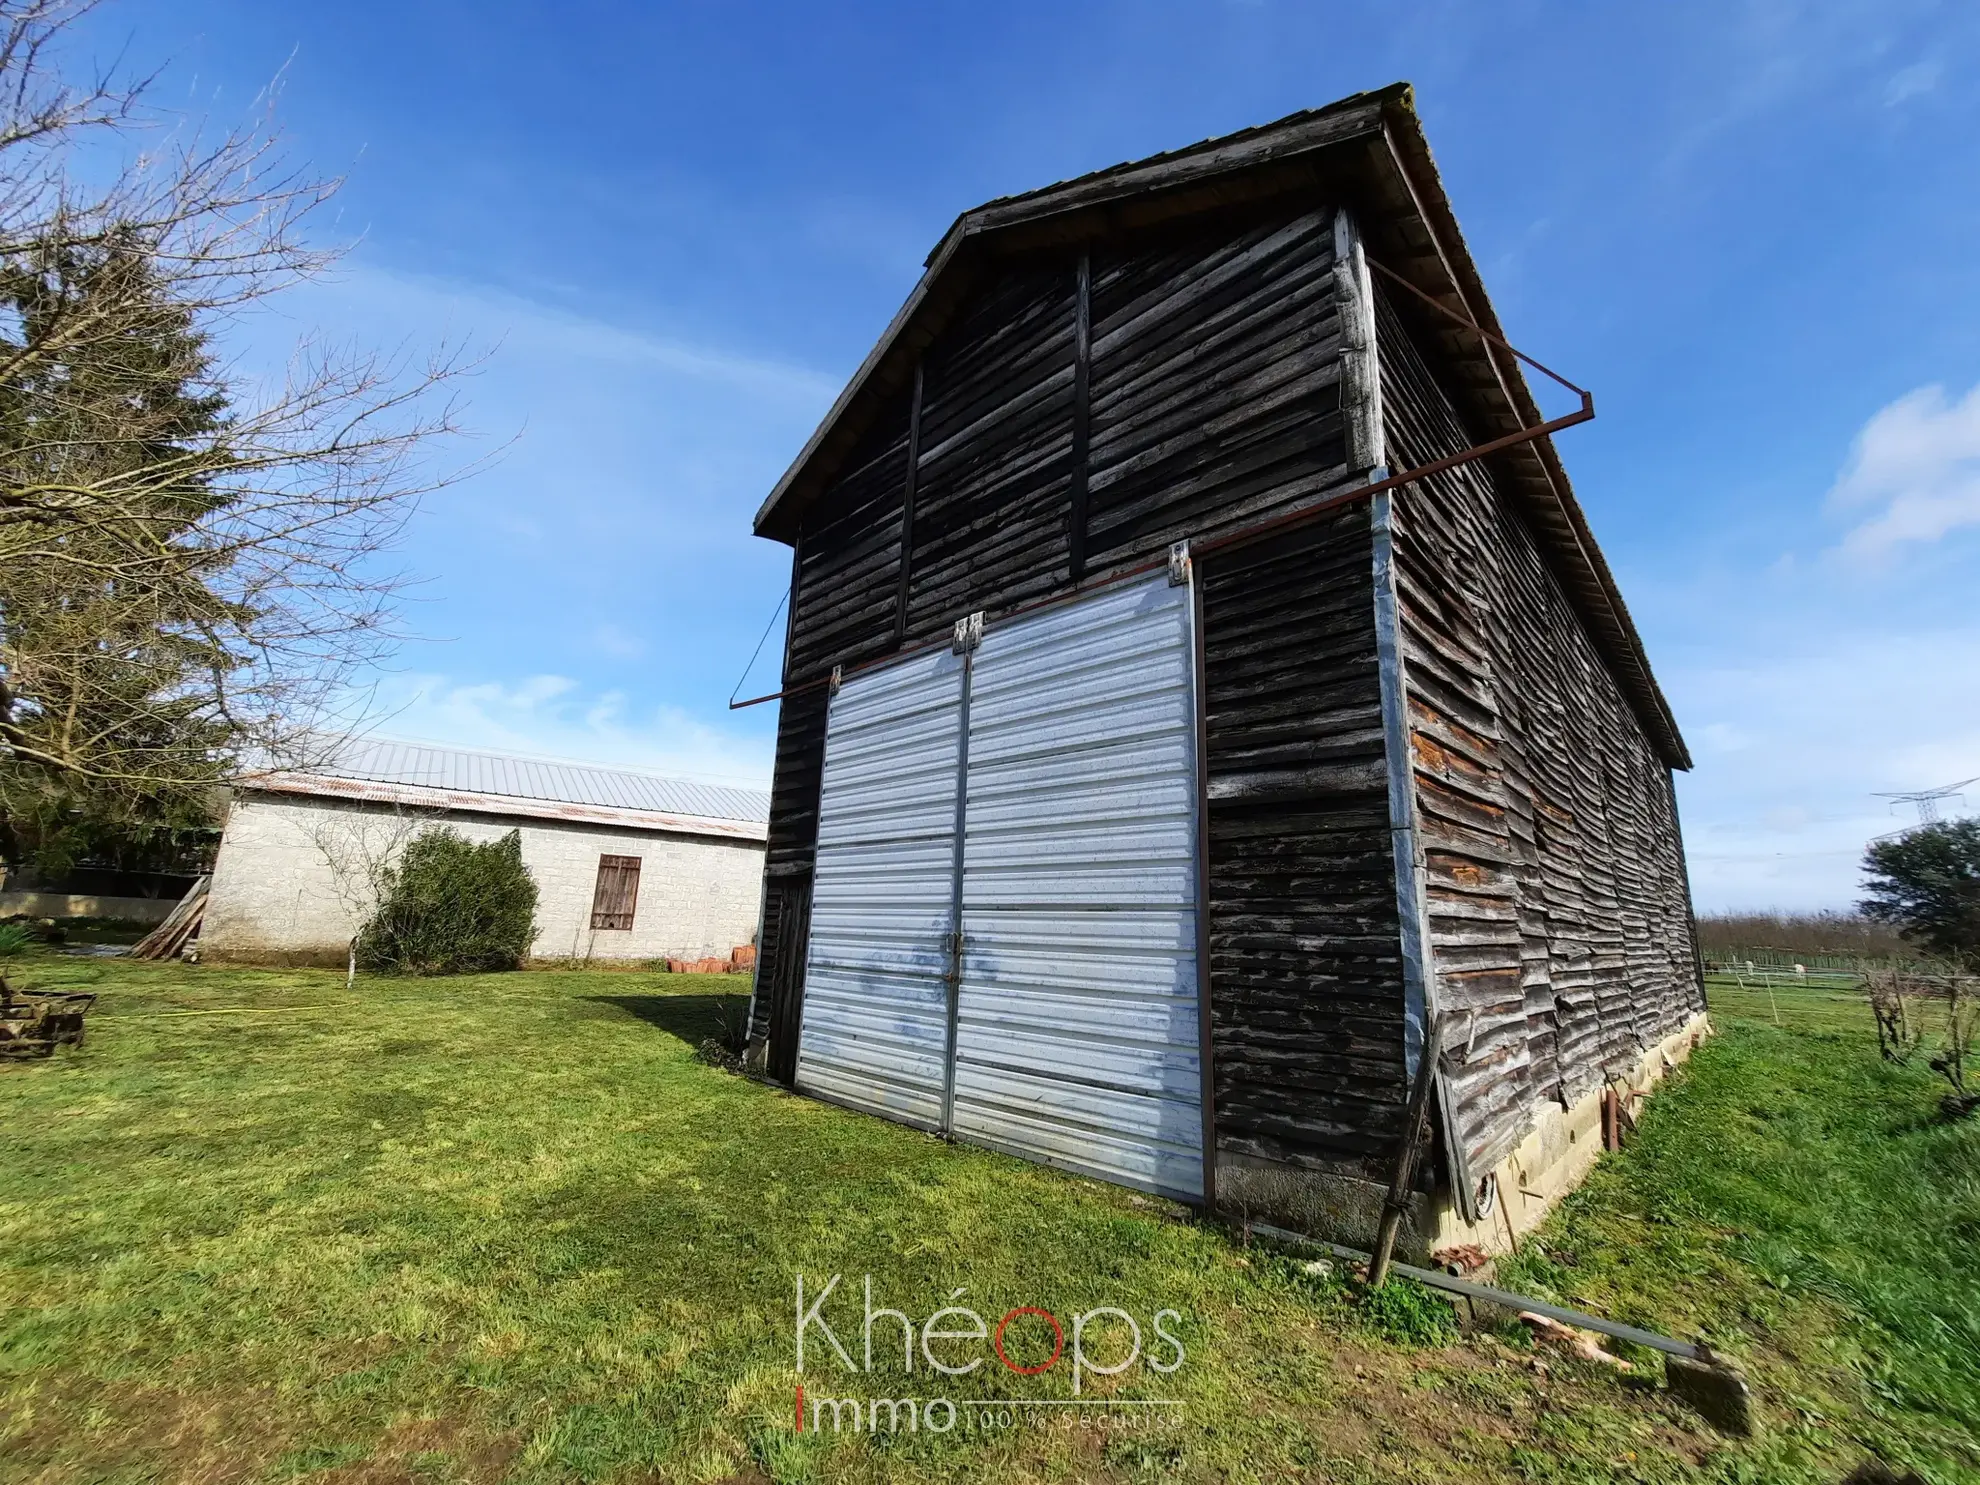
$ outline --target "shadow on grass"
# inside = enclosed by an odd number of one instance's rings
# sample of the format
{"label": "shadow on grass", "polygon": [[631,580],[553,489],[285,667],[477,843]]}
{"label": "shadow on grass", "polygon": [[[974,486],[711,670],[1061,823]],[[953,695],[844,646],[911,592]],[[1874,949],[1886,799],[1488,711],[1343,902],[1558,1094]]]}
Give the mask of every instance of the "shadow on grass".
{"label": "shadow on grass", "polygon": [[729,994],[625,995],[582,997],[593,1003],[616,1008],[695,1047],[711,1037],[720,1037],[726,1031],[725,1014],[731,1024],[746,1013],[749,998],[747,993]]}

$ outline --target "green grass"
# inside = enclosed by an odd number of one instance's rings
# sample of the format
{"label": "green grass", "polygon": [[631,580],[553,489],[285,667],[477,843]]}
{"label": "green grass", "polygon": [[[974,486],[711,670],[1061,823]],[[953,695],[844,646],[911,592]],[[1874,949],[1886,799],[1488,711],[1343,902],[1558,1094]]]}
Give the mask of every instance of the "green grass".
{"label": "green grass", "polygon": [[1622,1159],[1606,1161],[1564,1205],[1533,1248],[1502,1271],[1507,1283],[1586,1302],[1609,1314],[1694,1332],[1752,1361],[1757,1382],[1808,1420],[1846,1431],[1887,1459],[1946,1476],[1975,1473],[1980,1429],[1980,1122],[1942,1122],[1936,1104],[1946,1085],[1917,1057],[1903,1068],[1880,1061],[1862,995],[1833,989],[1743,989],[1714,979],[1711,1003],[1724,1033],[1702,1051],[1674,1096],[1651,1101],[1641,1136]]}
{"label": "green grass", "polygon": [[[602,1480],[1833,1480],[1869,1447],[1945,1478],[1980,1477],[1972,1352],[1975,1129],[1934,1126],[1929,1073],[1881,1068],[1867,1024],[1847,1028],[1847,1007],[1784,1005],[1785,1030],[1736,1006],[1624,1155],[1610,1159],[1521,1262],[1524,1279],[1667,1330],[1701,1329],[1742,1359],[1761,1385],[1767,1429],[1755,1442],[1726,1441],[1662,1393],[1487,1333],[1451,1341],[1421,1291],[1368,1304],[1343,1284],[1148,1199],[783,1094],[697,1060],[730,985],[713,977],[554,971],[433,981],[363,981],[348,995],[337,973],[132,964],[27,955],[8,971],[27,986],[101,990],[85,1048],[0,1071],[0,1480],[57,1482]],[[794,1276],[846,1275],[832,1313],[856,1350],[859,1276],[872,1274],[877,1300],[925,1318],[955,1291],[992,1321],[1010,1307],[1176,1309],[1188,1359],[1172,1377],[1126,1372],[1099,1396],[1180,1399],[1131,1429],[1057,1411],[1038,1426],[874,1440],[792,1430]],[[952,1380],[852,1379],[817,1360],[804,1378],[814,1393],[1065,1398],[1065,1367],[1025,1380],[991,1366]]]}

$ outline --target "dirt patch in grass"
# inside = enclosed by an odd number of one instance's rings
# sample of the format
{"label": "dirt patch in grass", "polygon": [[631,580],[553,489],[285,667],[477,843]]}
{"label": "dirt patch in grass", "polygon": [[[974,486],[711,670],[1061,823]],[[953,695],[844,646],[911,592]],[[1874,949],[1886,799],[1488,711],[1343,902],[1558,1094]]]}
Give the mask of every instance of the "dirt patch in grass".
{"label": "dirt patch in grass", "polygon": [[266,1387],[239,1392],[175,1389],[109,1380],[83,1388],[31,1389],[0,1406],[0,1478],[35,1481],[37,1485],[93,1485],[111,1478],[210,1485],[299,1476],[330,1485],[433,1485],[437,1480],[469,1485],[508,1480],[522,1442],[452,1418],[414,1418],[395,1421],[369,1446],[320,1442],[322,1431],[305,1410]]}
{"label": "dirt patch in grass", "polygon": [[510,1477],[512,1463],[523,1447],[515,1438],[489,1436],[456,1420],[422,1418],[402,1420],[388,1427],[366,1459],[310,1476],[324,1485],[429,1485],[437,1477],[467,1485],[504,1481]]}
{"label": "dirt patch in grass", "polygon": [[91,1485],[100,1480],[128,1477],[136,1464],[148,1480],[229,1485],[258,1478],[286,1447],[278,1400],[270,1387],[241,1391],[185,1391],[118,1381],[87,1384],[30,1385],[0,1404],[0,1451],[8,1461],[6,1478]]}

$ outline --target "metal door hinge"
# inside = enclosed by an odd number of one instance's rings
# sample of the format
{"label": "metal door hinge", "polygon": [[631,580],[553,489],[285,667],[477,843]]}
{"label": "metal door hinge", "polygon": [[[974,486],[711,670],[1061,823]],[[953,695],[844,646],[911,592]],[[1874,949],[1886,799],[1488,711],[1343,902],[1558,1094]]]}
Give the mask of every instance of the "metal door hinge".
{"label": "metal door hinge", "polygon": [[968,654],[973,652],[981,645],[984,623],[983,613],[979,611],[956,621],[954,628],[952,646],[955,654]]}
{"label": "metal door hinge", "polygon": [[828,695],[834,697],[839,693],[842,683],[842,666],[834,665],[830,678]]}
{"label": "metal door hinge", "polygon": [[960,958],[963,952],[964,944],[964,935],[962,930],[958,929],[950,931],[945,937],[945,944],[946,952],[953,958]]}
{"label": "metal door hinge", "polygon": [[1172,544],[1168,554],[1168,580],[1171,586],[1180,586],[1188,583],[1191,576],[1191,563],[1190,544],[1186,539]]}

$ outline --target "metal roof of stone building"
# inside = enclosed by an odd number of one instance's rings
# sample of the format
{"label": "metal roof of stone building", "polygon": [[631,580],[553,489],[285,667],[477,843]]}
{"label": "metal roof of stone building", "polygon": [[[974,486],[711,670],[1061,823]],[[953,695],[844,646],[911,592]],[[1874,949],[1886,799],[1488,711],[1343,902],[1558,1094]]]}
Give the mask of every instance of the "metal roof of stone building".
{"label": "metal roof of stone building", "polygon": [[243,787],[262,791],[402,804],[423,808],[523,816],[642,829],[675,830],[761,840],[765,836],[770,800],[769,792],[698,782],[588,764],[369,737],[328,740],[308,765],[256,774],[243,781]]}

